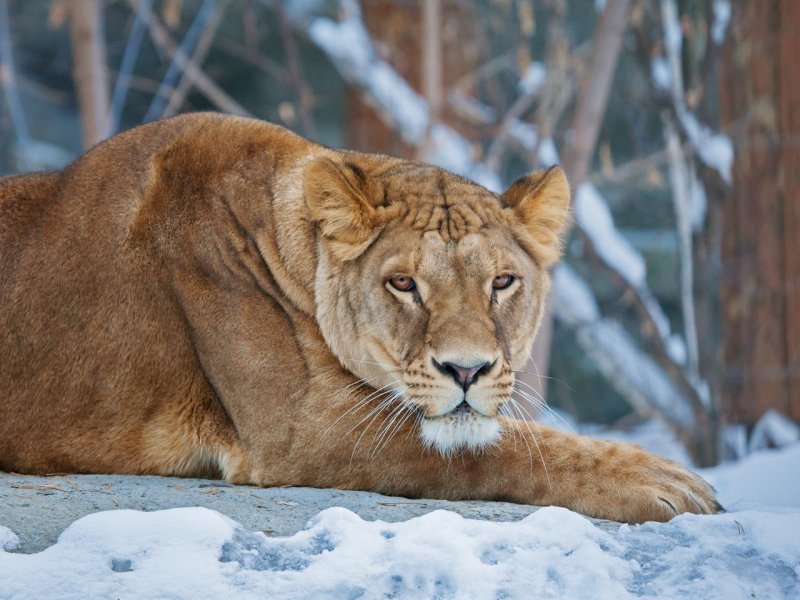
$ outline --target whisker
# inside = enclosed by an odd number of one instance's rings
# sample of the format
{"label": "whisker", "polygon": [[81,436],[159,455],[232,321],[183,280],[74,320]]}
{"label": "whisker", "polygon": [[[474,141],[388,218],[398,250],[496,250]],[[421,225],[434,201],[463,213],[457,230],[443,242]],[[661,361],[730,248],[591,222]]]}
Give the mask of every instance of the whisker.
{"label": "whisker", "polygon": [[[552,486],[545,459],[540,446],[529,424],[531,422],[527,419],[521,419],[532,439],[535,445],[543,464],[543,466],[548,484],[549,488]],[[525,415],[530,418],[530,414],[513,398],[509,398],[509,405],[518,412],[516,414]],[[538,428],[538,424],[533,420],[535,426]],[[539,430],[539,434],[541,437],[541,433]]]}
{"label": "whisker", "polygon": [[[414,431],[418,429],[422,418],[416,406],[408,405],[407,413],[397,425],[392,436],[393,437],[400,431],[402,426],[411,418],[414,422],[409,426],[408,431],[409,435],[413,434]],[[384,447],[388,445],[388,441],[384,443]]]}
{"label": "whisker", "polygon": [[360,378],[353,382],[333,392],[332,395],[335,396],[349,389],[354,389],[363,385],[365,385],[374,380],[382,376],[383,375],[377,375],[367,379]]}
{"label": "whisker", "polygon": [[[584,438],[577,433],[573,428],[556,413],[552,415],[557,418],[561,418],[562,421],[564,421],[566,427],[570,429],[575,436],[575,440],[579,443],[585,447],[588,447]],[[539,424],[535,419],[531,418],[537,428],[539,428]],[[546,409],[552,411],[549,406],[545,406]],[[527,411],[525,411],[528,415]]]}
{"label": "whisker", "polygon": [[392,395],[398,390],[387,390],[380,395],[383,396],[381,401],[369,411],[365,417],[364,417],[349,430],[345,435],[349,435],[365,421],[391,403],[392,399]]}
{"label": "whisker", "polygon": [[[389,432],[387,437],[385,432],[381,436],[382,438],[386,436],[381,444],[380,439],[376,442],[376,447],[372,456],[372,458],[376,457],[389,443],[391,440],[397,433],[405,422],[413,415],[414,407],[409,405],[405,401],[399,405],[400,409],[384,431]],[[401,414],[402,416],[392,429],[392,425]]]}
{"label": "whisker", "polygon": [[[543,399],[535,398],[523,390],[514,390],[523,397],[523,399],[527,400],[533,404],[538,408],[545,411],[548,414],[561,423],[572,433],[577,435],[577,433],[573,427],[560,415],[547,404]],[[533,420],[536,420],[532,417]]]}
{"label": "whisker", "polygon": [[537,372],[533,372],[528,370],[511,370],[515,375],[526,374],[536,378],[540,380],[542,379],[546,379],[564,386],[569,390],[574,392],[574,388],[568,384],[565,380],[558,378],[541,374]]}
{"label": "whisker", "polygon": [[563,381],[554,377],[540,374],[532,371],[524,370],[510,370],[516,374],[527,374],[537,378],[538,379],[546,379],[561,383],[563,383]]}
{"label": "whisker", "polygon": [[530,445],[524,435],[518,422],[520,420],[515,415],[506,411],[511,408],[508,403],[500,408],[501,412],[510,419],[513,427],[512,434],[514,438],[515,449],[516,451],[516,438],[518,433],[521,440],[525,443],[529,456],[531,473],[533,470],[533,457]]}
{"label": "whisker", "polygon": [[[506,411],[506,404],[502,404],[498,410],[500,414],[508,418],[513,420],[515,418]],[[514,445],[514,451],[516,454],[517,442],[517,437],[515,432],[512,428],[512,437]],[[513,424],[513,427],[516,428],[516,424]]]}
{"label": "whisker", "polygon": [[374,414],[371,420],[367,424],[355,444],[352,451],[350,464],[352,465],[352,461],[355,455],[355,453],[362,440],[372,424],[379,416],[381,411],[391,405],[395,401],[402,396],[403,390],[399,388],[388,393],[392,394],[377,406],[353,428],[347,433],[348,435],[354,431],[360,424],[367,420],[370,416]]}
{"label": "whisker", "polygon": [[[386,434],[394,421],[397,418],[404,407],[403,402],[396,404],[389,412],[378,427],[378,429],[372,441],[373,443],[373,451],[375,449]],[[373,454],[371,451],[368,457],[373,458]]]}
{"label": "whisker", "polygon": [[395,384],[392,382],[372,392],[358,401],[335,420],[325,431],[322,435],[325,435],[340,421],[350,413],[368,404],[376,395],[380,395],[383,390]]}

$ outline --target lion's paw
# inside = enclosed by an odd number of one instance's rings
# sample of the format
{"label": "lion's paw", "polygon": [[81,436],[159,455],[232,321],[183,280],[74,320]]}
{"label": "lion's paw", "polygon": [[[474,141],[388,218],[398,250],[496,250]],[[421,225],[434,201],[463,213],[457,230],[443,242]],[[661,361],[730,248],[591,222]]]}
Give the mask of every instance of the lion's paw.
{"label": "lion's paw", "polygon": [[714,514],[724,510],[716,498],[713,488],[699,476],[675,462],[652,455],[637,447],[620,444],[615,444],[614,460],[603,465],[604,485],[595,488],[605,496],[602,500],[595,497],[601,503],[592,507],[595,516],[632,523],[641,523],[647,521],[667,521],[682,513]]}

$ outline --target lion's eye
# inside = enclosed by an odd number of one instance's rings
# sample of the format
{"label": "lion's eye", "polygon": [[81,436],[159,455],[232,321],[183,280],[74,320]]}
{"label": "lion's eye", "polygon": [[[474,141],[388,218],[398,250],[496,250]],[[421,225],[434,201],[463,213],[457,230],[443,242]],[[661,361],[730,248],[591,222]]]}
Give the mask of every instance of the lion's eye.
{"label": "lion's eye", "polygon": [[414,279],[407,275],[396,275],[389,279],[390,285],[397,290],[403,292],[410,292],[416,289],[416,285]]}
{"label": "lion's eye", "polygon": [[501,290],[506,289],[511,286],[515,279],[513,275],[509,274],[503,274],[495,277],[492,283],[493,290]]}

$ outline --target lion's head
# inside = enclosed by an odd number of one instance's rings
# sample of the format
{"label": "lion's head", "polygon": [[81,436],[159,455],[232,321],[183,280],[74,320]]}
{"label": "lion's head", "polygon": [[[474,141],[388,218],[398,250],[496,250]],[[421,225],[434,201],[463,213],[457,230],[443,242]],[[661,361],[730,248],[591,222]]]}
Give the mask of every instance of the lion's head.
{"label": "lion's head", "polygon": [[320,234],[320,254],[316,280],[317,321],[328,344],[343,365],[377,391],[372,399],[401,405],[420,417],[420,434],[424,442],[443,453],[486,447],[499,438],[502,428],[498,418],[511,398],[516,372],[525,366],[550,284],[548,269],[561,254],[560,236],[569,212],[569,186],[559,167],[525,176],[499,196],[467,180],[437,168],[417,163],[352,155],[352,161],[319,159],[306,169],[304,183],[306,202]]}

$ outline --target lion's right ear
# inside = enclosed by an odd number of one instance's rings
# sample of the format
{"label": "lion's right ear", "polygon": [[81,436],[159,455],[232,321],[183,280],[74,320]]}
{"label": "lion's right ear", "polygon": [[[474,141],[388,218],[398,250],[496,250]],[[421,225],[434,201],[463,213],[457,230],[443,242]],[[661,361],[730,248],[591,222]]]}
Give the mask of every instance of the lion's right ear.
{"label": "lion's right ear", "polygon": [[321,158],[311,163],[306,169],[304,175],[304,195],[312,220],[317,223],[322,236],[327,240],[334,254],[341,260],[351,260],[359,256],[377,236],[381,229],[381,220],[376,210],[368,201],[368,184],[367,177],[360,168],[350,163],[338,164],[329,158]]}
{"label": "lion's right ear", "polygon": [[540,263],[546,268],[552,266],[560,257],[562,249],[562,236],[569,221],[570,207],[570,188],[564,172],[560,167],[554,166],[547,170],[532,173],[515,181],[504,193],[501,198],[504,205],[512,210],[522,222],[532,241],[531,250],[537,256]]}

